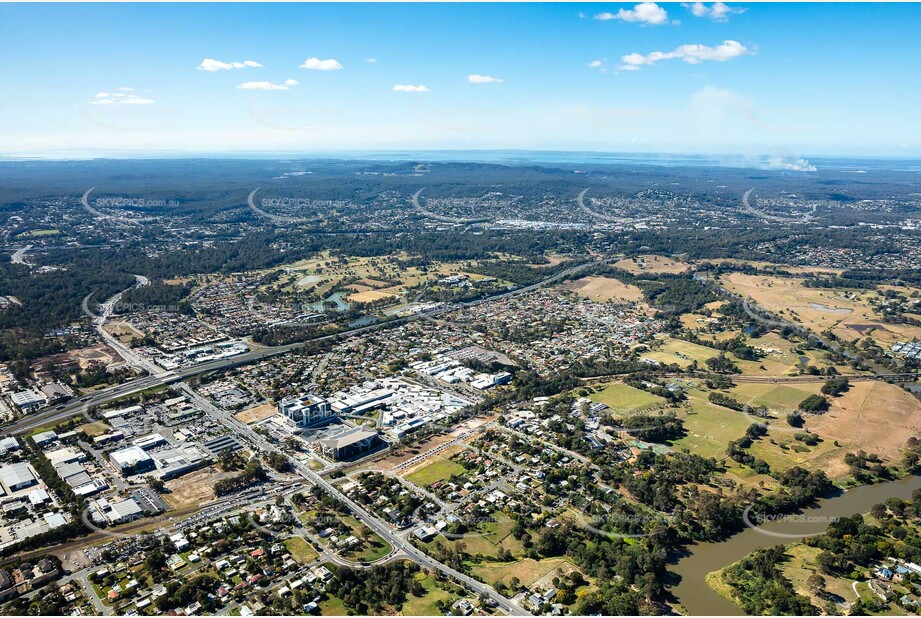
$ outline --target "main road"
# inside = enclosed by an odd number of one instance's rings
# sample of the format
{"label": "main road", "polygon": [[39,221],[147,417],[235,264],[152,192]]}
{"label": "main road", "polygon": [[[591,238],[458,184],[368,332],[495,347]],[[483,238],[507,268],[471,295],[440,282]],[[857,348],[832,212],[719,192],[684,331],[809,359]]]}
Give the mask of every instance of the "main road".
{"label": "main road", "polygon": [[[396,553],[388,557],[388,561],[402,554],[407,558],[430,570],[436,570],[467,587],[476,593],[490,597],[502,611],[509,615],[526,616],[530,614],[514,602],[498,593],[492,587],[456,570],[428,555],[394,532],[391,528],[345,494],[315,471],[295,460],[290,460],[297,473],[313,486],[318,486],[347,507],[361,522],[391,545]],[[222,424],[232,432],[245,436],[250,442],[264,451],[285,454],[263,436],[247,425],[237,420],[228,412],[214,406],[185,384],[182,388],[192,401],[216,421]]]}
{"label": "main road", "polygon": [[135,394],[159,386],[180,381],[200,374],[227,369],[283,354],[319,342],[333,341],[352,337],[452,311],[468,308],[526,293],[551,284],[592,266],[609,262],[610,258],[577,265],[533,284],[472,301],[447,305],[425,312],[380,322],[305,341],[281,346],[259,347],[249,352],[232,357],[197,364],[172,371],[143,377],[97,391],[70,403],[24,417],[2,428],[2,436],[25,434],[36,428],[53,424],[83,411],[88,407],[102,405],[113,400]]}

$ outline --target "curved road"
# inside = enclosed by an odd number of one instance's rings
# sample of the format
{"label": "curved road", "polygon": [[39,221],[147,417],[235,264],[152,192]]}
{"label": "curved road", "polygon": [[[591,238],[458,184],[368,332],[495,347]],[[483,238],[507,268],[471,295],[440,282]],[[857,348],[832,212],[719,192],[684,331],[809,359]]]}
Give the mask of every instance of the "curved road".
{"label": "curved road", "polygon": [[780,216],[776,215],[770,215],[755,208],[750,204],[750,195],[756,189],[752,188],[743,194],[742,200],[743,206],[743,210],[748,214],[769,222],[797,224],[806,223],[811,221],[816,210],[816,206],[814,203],[810,213],[802,216],[801,218]]}
{"label": "curved road", "polygon": [[432,212],[424,208],[419,202],[419,197],[426,188],[421,188],[412,196],[412,203],[417,211],[424,216],[441,222],[466,224],[481,223],[488,221],[488,218],[459,218],[441,215]]}
{"label": "curved road", "polygon": [[580,208],[586,213],[593,217],[607,222],[614,223],[619,221],[616,217],[612,217],[595,211],[586,206],[584,202],[584,197],[591,188],[587,188],[582,190],[577,197],[577,202]]}
{"label": "curved road", "polygon": [[292,217],[276,215],[266,212],[255,205],[254,198],[255,194],[262,188],[258,187],[250,192],[247,198],[247,203],[250,209],[258,215],[262,217],[270,220],[276,223],[288,225],[311,224],[322,223],[322,218],[310,218]]}

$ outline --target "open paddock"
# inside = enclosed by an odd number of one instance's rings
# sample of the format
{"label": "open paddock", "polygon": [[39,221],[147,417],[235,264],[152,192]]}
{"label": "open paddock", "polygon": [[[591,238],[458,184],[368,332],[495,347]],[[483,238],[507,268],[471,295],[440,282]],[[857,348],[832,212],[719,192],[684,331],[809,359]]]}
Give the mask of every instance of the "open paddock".
{"label": "open paddock", "polygon": [[596,302],[616,302],[620,303],[641,302],[644,298],[643,293],[638,287],[624,283],[614,278],[591,276],[566,282],[563,287],[572,291],[583,297]]}

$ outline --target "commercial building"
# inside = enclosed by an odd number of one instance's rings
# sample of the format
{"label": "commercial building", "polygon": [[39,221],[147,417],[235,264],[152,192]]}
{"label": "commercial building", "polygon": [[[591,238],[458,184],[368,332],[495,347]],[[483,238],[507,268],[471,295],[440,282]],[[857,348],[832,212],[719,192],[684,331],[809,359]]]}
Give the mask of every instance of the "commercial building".
{"label": "commercial building", "polygon": [[125,476],[151,471],[155,468],[154,460],[140,447],[134,445],[112,452],[109,456],[110,460],[121,473]]}
{"label": "commercial building", "polygon": [[278,412],[289,422],[299,428],[304,428],[324,422],[334,416],[329,403],[326,399],[312,394],[308,394],[295,398],[286,398],[278,403]]}
{"label": "commercial building", "polygon": [[53,431],[49,430],[34,434],[32,438],[34,442],[38,447],[42,448],[47,445],[57,440],[58,438],[57,434]]}
{"label": "commercial building", "polygon": [[343,461],[350,460],[374,450],[382,444],[382,440],[377,432],[363,427],[353,427],[333,437],[319,440],[320,445],[324,453],[336,461]]}

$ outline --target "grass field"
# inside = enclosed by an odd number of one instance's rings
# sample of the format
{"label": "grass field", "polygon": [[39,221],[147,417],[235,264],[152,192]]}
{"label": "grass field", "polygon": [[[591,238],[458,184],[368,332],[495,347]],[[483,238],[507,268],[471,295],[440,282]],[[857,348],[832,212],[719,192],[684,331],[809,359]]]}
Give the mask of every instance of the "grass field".
{"label": "grass field", "polygon": [[545,576],[552,571],[563,568],[566,572],[573,569],[571,562],[563,558],[550,558],[539,560],[527,558],[515,562],[499,563],[492,563],[488,562],[473,564],[472,569],[473,573],[483,581],[491,584],[501,580],[508,586],[512,578],[517,578],[523,586],[529,586]]}
{"label": "grass field", "polygon": [[612,278],[596,276],[592,276],[566,282],[564,287],[584,297],[597,302],[618,302],[622,303],[639,302],[644,299],[643,292],[637,287]]}
{"label": "grass field", "polygon": [[439,481],[445,480],[454,475],[460,475],[467,471],[459,464],[446,459],[436,459],[434,462],[408,475],[406,479],[413,483],[422,487],[427,487]]}
{"label": "grass field", "polygon": [[78,430],[83,432],[90,438],[105,434],[112,428],[102,421],[96,421],[91,423],[87,423],[78,427]]}
{"label": "grass field", "polygon": [[719,459],[725,456],[727,444],[743,436],[752,421],[743,414],[711,403],[707,400],[707,395],[696,389],[688,391],[689,408],[681,417],[688,435],[672,443],[672,447],[676,449],[686,448],[692,453],[707,458],[711,457]]}
{"label": "grass field", "polygon": [[654,351],[641,355],[645,358],[667,364],[677,364],[683,368],[688,366],[695,360],[702,368],[706,360],[718,356],[720,351],[708,347],[668,337],[663,337],[661,346]]}
{"label": "grass field", "polygon": [[[754,442],[749,451],[753,456],[763,459],[775,470],[782,470],[798,464],[813,470],[823,470],[833,479],[844,479],[850,472],[843,460],[845,453],[861,450],[877,454],[890,464],[899,463],[907,438],[921,433],[921,403],[898,387],[884,382],[853,382],[849,391],[841,396],[830,399],[831,408],[822,415],[805,415],[805,428],[821,437],[822,442],[815,446],[808,446],[795,439],[795,434],[804,430],[791,427],[785,421],[787,413],[796,410],[798,403],[810,394],[820,393],[821,383],[799,384],[738,384],[730,390],[731,396],[752,406],[767,405],[774,419],[768,424],[768,435]],[[747,424],[756,420],[737,413]]]}
{"label": "grass field", "polygon": [[685,263],[676,261],[667,257],[656,255],[645,255],[632,258],[624,258],[613,265],[616,267],[635,274],[650,273],[659,273],[678,274],[688,271],[689,265]]}
{"label": "grass field", "polygon": [[342,599],[333,595],[329,595],[327,599],[320,603],[320,611],[322,616],[345,616],[349,614]]}
{"label": "grass field", "polygon": [[786,384],[756,383],[741,383],[730,389],[730,395],[742,402],[754,406],[763,405],[768,407],[773,413],[785,415],[796,410],[800,402],[810,395],[819,393],[822,385],[821,383]]}
{"label": "grass field", "polygon": [[436,616],[441,614],[437,606],[438,601],[452,602],[457,596],[440,587],[433,577],[424,572],[415,573],[415,579],[421,583],[427,594],[419,597],[409,594],[400,611],[400,614],[406,616]]}
{"label": "grass field", "polygon": [[664,398],[658,396],[625,384],[610,384],[602,390],[589,396],[591,400],[608,405],[615,414],[619,412],[630,414],[657,407],[665,403]]}
{"label": "grass field", "polygon": [[283,275],[270,285],[292,293],[310,291],[322,297],[326,296],[337,286],[345,282],[350,291],[345,300],[356,302],[369,302],[383,298],[392,298],[395,302],[406,289],[427,280],[457,274],[465,275],[472,280],[483,279],[483,275],[461,271],[460,263],[437,263],[424,270],[417,267],[405,267],[399,262],[412,256],[406,254],[372,257],[348,257],[340,258],[324,251],[316,257],[285,265]]}
{"label": "grass field", "polygon": [[[891,464],[899,462],[906,442],[909,437],[921,435],[921,402],[895,385],[875,381],[854,383],[848,392],[840,397],[832,398],[832,408],[824,414],[807,418],[806,427],[831,441],[838,440],[841,445],[841,457],[847,452],[855,452],[861,449],[869,453],[875,453]],[[846,473],[846,465],[836,460],[829,474],[841,475]]]}
{"label": "grass field", "polygon": [[32,230],[19,234],[19,237],[26,238],[34,238],[38,237],[51,236],[60,234],[60,230],[56,229],[38,229],[36,230]]}
{"label": "grass field", "polygon": [[311,544],[301,537],[290,537],[283,542],[285,546],[297,562],[301,564],[309,563],[317,559],[320,556]]}
{"label": "grass field", "polygon": [[[851,341],[861,336],[861,330],[871,329],[873,338],[885,344],[921,336],[921,328],[909,325],[883,323],[881,317],[869,303],[869,299],[876,296],[876,291],[838,289],[804,288],[802,278],[731,273],[723,276],[721,280],[724,286],[734,292],[750,298],[758,305],[788,320],[796,322],[817,333],[829,329],[844,340]],[[915,290],[903,286],[898,290],[909,295]]]}
{"label": "grass field", "polygon": [[427,544],[431,546],[438,542],[448,546],[453,546],[458,543],[462,543],[466,547],[465,551],[472,555],[481,555],[488,558],[496,556],[500,547],[518,555],[524,551],[523,543],[510,534],[514,524],[511,517],[501,512],[496,512],[492,514],[495,521],[482,524],[475,533],[471,533],[459,539],[448,538],[440,534]]}
{"label": "grass field", "polygon": [[807,579],[813,572],[818,572],[824,576],[826,581],[826,590],[843,598],[847,601],[853,603],[858,599],[852,587],[853,580],[845,578],[834,577],[820,572],[814,559],[822,550],[818,548],[799,544],[794,544],[788,548],[787,554],[791,557],[788,561],[780,565],[784,573],[793,583],[797,593],[811,597],[814,605],[821,607],[824,603],[823,599],[809,594],[806,584]]}

